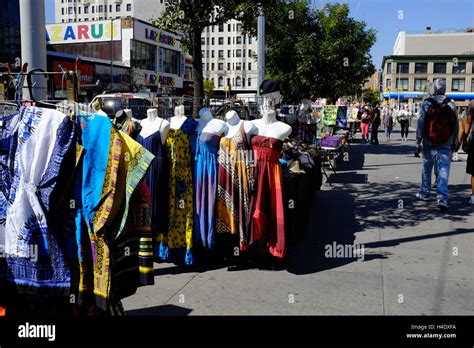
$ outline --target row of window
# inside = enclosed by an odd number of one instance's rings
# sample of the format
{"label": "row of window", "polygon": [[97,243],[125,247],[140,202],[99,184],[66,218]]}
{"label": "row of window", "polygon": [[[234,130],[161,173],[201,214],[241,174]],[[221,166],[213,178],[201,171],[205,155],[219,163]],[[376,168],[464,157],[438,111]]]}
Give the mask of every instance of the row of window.
{"label": "row of window", "polygon": [[[452,74],[466,74],[466,62],[454,62],[452,70]],[[433,68],[433,73],[443,74],[447,73],[447,63],[434,63]],[[428,63],[415,63],[415,74],[428,74]],[[396,69],[396,73],[402,73],[406,74],[409,73],[409,63],[393,63],[397,64]],[[390,74],[392,73],[392,63],[387,63],[387,73]],[[473,68],[473,74],[474,72],[474,66]]]}
{"label": "row of window", "polygon": [[[245,50],[238,49],[236,50],[227,50],[227,58],[237,57],[238,58],[242,58],[240,57],[246,58],[246,55],[247,51]],[[202,53],[203,58],[215,58],[215,50],[203,50]],[[217,57],[220,58],[224,58],[224,50],[218,50],[217,53]],[[254,54],[252,50],[248,50],[248,58],[252,58]]]}
{"label": "row of window", "polygon": [[[87,17],[83,18],[85,19],[79,18],[77,20],[75,19],[71,19],[71,18],[67,20],[63,19],[62,18],[62,23],[63,23],[70,22],[68,23],[77,22],[75,21],[79,22],[83,21],[85,22],[89,21],[89,18]],[[109,17],[96,17],[98,18],[92,17],[92,19],[90,20],[95,21],[96,19],[100,21],[101,20],[111,19],[115,18],[111,16]],[[118,19],[121,17],[119,16],[114,17],[117,19]]]}
{"label": "row of window", "polygon": [[[228,71],[233,70],[243,70],[242,68],[243,66],[245,70],[245,64],[242,65],[241,61],[236,63],[227,63],[227,69]],[[216,71],[215,67],[216,67],[215,63],[210,63],[212,64],[207,63],[203,64],[203,70],[208,71]],[[224,71],[224,63],[218,63],[217,68],[218,71]],[[246,70],[252,70],[252,64],[250,61],[248,64],[248,69]]]}
{"label": "row of window", "polygon": [[[85,5],[83,9],[83,13],[85,14],[94,13],[103,13],[107,12],[107,8],[109,13],[113,12],[113,5],[109,5],[108,8],[107,5],[102,5],[94,6]],[[68,8],[63,7],[61,10],[62,15],[69,14],[69,15],[76,14],[81,14],[81,11],[82,7],[66,7]],[[116,4],[115,7],[115,11],[117,12],[121,12],[121,4]],[[132,9],[132,4],[127,4],[126,7],[126,11],[131,13]]]}
{"label": "row of window", "polygon": [[[455,92],[465,92],[466,80],[464,79],[452,79],[451,87],[450,91]],[[414,79],[414,91],[422,92],[426,90],[426,86],[429,80],[426,79]],[[403,78],[396,80],[396,90],[400,89],[404,91],[409,91],[409,79]],[[391,90],[392,80],[387,78],[386,83],[386,89]],[[474,78],[471,81],[471,91],[474,91]],[[447,79],[440,78],[445,81]],[[436,79],[438,78],[433,78]]]}
{"label": "row of window", "polygon": [[242,29],[242,24],[240,23],[233,23],[235,24],[228,23],[227,25],[223,24],[218,24],[220,25],[216,26],[207,27],[206,30],[208,33],[217,31],[218,32],[224,32],[224,31],[227,26],[227,32],[240,32]]}
{"label": "row of window", "polygon": [[[227,78],[227,86],[244,87],[248,86],[249,87],[253,86],[252,85],[252,78],[243,78],[239,76],[235,77],[237,78]],[[217,80],[217,87],[219,88],[223,88],[224,86],[224,79],[221,75]],[[215,79],[213,78],[211,80],[215,85]]]}
{"label": "row of window", "polygon": [[[246,37],[239,36],[229,37],[227,39],[227,45],[236,44],[246,44]],[[215,45],[215,37],[209,38],[202,37],[201,40],[201,44],[204,45]],[[218,45],[224,45],[224,37],[218,37]],[[248,37],[248,44],[252,44],[252,37]]]}

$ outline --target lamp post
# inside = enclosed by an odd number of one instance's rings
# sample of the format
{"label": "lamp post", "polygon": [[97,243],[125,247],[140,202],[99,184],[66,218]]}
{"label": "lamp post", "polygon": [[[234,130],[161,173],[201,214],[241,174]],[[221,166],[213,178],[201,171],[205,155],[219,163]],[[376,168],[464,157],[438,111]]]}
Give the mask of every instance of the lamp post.
{"label": "lamp post", "polygon": [[398,65],[398,89],[397,87],[398,95],[398,110],[400,110],[400,90],[401,84],[400,86],[401,78],[401,67],[399,63],[397,63]]}
{"label": "lamp post", "polygon": [[113,61],[114,49],[113,45],[114,33],[114,18],[111,18],[111,32],[110,51],[111,56],[110,75],[110,88],[112,91],[113,87]]}
{"label": "lamp post", "polygon": [[265,16],[263,6],[264,5],[260,4],[260,13],[258,19],[258,74],[257,91],[257,95],[260,96],[260,86],[265,79]]}

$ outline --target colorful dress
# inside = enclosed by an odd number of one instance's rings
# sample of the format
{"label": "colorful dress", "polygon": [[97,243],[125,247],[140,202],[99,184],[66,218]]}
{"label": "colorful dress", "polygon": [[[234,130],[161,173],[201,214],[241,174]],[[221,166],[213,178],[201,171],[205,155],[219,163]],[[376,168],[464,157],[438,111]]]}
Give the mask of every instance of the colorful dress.
{"label": "colorful dress", "polygon": [[51,214],[58,205],[58,196],[54,191],[62,186],[63,181],[60,176],[72,177],[74,168],[63,167],[63,161],[76,140],[76,126],[66,115],[55,110],[28,107],[21,112],[21,118],[18,128],[18,143],[15,155],[13,177],[9,198],[11,203],[8,207],[5,228],[5,239],[8,273],[8,281],[16,285],[18,293],[39,293],[58,295],[67,295],[70,289],[71,276],[64,252],[63,240],[73,237],[61,235],[60,231],[50,228],[54,223],[50,221]]}
{"label": "colorful dress", "polygon": [[151,226],[153,233],[160,234],[167,233],[169,226],[169,175],[168,162],[165,147],[162,143],[161,132],[159,131],[144,138],[140,134],[137,138],[137,142],[139,143],[154,155],[155,157],[148,171],[146,180],[151,196],[151,216],[152,214]]}
{"label": "colorful dress", "polygon": [[226,233],[239,234],[241,250],[245,250],[250,242],[251,224],[251,195],[253,191],[254,181],[253,171],[255,164],[254,154],[249,143],[242,123],[240,130],[233,138],[221,138],[218,160],[218,180],[216,210],[216,229],[217,233]]}
{"label": "colorful dress", "polygon": [[195,135],[197,123],[194,119],[188,118],[183,124],[180,129],[175,130],[171,129],[168,134],[166,144],[167,157],[169,162],[169,229],[167,234],[163,233],[158,236],[159,247],[158,248],[158,257],[163,260],[167,260],[175,256],[170,254],[171,249],[186,248],[185,263],[190,265],[194,262],[192,253],[193,241],[193,178],[192,171]]}
{"label": "colorful dress", "polygon": [[203,132],[198,135],[197,141],[194,167],[195,175],[195,224],[196,242],[200,242],[206,249],[213,249],[215,242],[215,206],[217,190],[217,171],[218,167],[217,158],[221,137],[215,134]]}
{"label": "colorful dress", "polygon": [[281,258],[285,257],[285,235],[284,210],[282,192],[282,170],[279,160],[283,146],[283,141],[275,138],[260,136],[256,136],[252,138],[252,146],[254,150],[256,158],[255,176],[256,180],[255,194],[252,200],[252,205],[254,210],[253,217],[252,243],[259,240],[264,240],[269,248],[270,253],[274,256]]}

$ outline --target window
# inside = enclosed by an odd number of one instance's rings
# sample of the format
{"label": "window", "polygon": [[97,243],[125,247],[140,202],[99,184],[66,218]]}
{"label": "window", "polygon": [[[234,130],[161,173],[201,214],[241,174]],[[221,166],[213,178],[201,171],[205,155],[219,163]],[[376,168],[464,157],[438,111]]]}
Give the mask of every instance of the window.
{"label": "window", "polygon": [[235,66],[236,70],[242,70],[242,63],[241,62],[237,62]]}
{"label": "window", "polygon": [[228,24],[227,29],[228,32],[231,32],[231,24]]}
{"label": "window", "polygon": [[221,75],[218,79],[218,87],[222,87],[220,88],[224,87],[224,79]]}
{"label": "window", "polygon": [[248,50],[248,56],[249,58],[252,57],[253,53],[252,54],[252,50]]}
{"label": "window", "polygon": [[113,12],[113,8],[112,5],[109,5],[109,12]]}
{"label": "window", "polygon": [[227,86],[231,86],[231,79],[229,78],[227,78]]}
{"label": "window", "polygon": [[120,12],[121,10],[121,4],[116,4],[116,12]]}
{"label": "window", "polygon": [[231,56],[231,50],[227,50],[227,57],[230,58]]}
{"label": "window", "polygon": [[219,71],[223,71],[224,69],[224,63],[218,63],[218,69]]}
{"label": "window", "polygon": [[209,63],[206,63],[206,70],[209,71]]}
{"label": "window", "polygon": [[455,92],[464,92],[465,90],[465,79],[453,79],[452,82],[452,91]]}
{"label": "window", "polygon": [[389,74],[391,74],[392,70],[392,63],[387,63],[387,69],[386,73]]}
{"label": "window", "polygon": [[72,15],[71,14],[73,13],[73,9],[74,8],[70,7],[68,9],[68,14]]}
{"label": "window", "polygon": [[224,58],[224,50],[218,50],[218,58]]}
{"label": "window", "polygon": [[104,19],[104,17],[100,17],[97,19],[102,20]]}
{"label": "window", "polygon": [[62,8],[62,12],[61,10],[62,15],[64,15],[64,8]]}
{"label": "window", "polygon": [[84,21],[89,21],[89,18],[87,16],[85,19],[84,17]]}
{"label": "window", "polygon": [[227,70],[231,70],[231,63],[227,63]]}
{"label": "window", "polygon": [[236,30],[240,32],[242,28],[242,24],[240,23],[238,23],[236,27]]}
{"label": "window", "polygon": [[156,46],[155,46],[135,40],[131,40],[131,65],[134,67],[139,69],[156,71]]}
{"label": "window", "polygon": [[231,37],[228,37],[227,40],[227,44],[230,45],[231,43]]}
{"label": "window", "polygon": [[391,79],[387,79],[386,82],[386,90],[390,91],[391,89]]}
{"label": "window", "polygon": [[215,39],[213,36],[211,40],[213,46],[214,44],[215,46]]}
{"label": "window", "polygon": [[224,30],[224,24],[220,23],[222,24],[219,24],[218,29],[219,32],[223,32]]}
{"label": "window", "polygon": [[95,6],[92,6],[92,13],[95,13]]}
{"label": "window", "polygon": [[211,71],[214,71],[215,69],[215,63],[211,63]]}
{"label": "window", "polygon": [[235,85],[238,87],[241,87],[242,85],[242,80],[240,76],[238,76],[235,81]]}
{"label": "window", "polygon": [[211,32],[214,32],[214,26],[211,27]]}
{"label": "window", "polygon": [[252,79],[250,78],[248,78],[248,87],[251,87],[252,85]]}
{"label": "window", "polygon": [[211,52],[211,57],[214,58],[215,58],[215,52],[213,49]]}
{"label": "window", "polygon": [[401,89],[403,91],[408,91],[408,79],[397,79],[396,85],[397,87],[397,89]]}
{"label": "window", "polygon": [[426,63],[415,63],[415,74],[427,74],[428,68],[427,69],[428,64]]}
{"label": "window", "polygon": [[99,5],[98,8],[98,12],[100,13],[104,12],[104,6],[103,5]]}
{"label": "window", "polygon": [[246,55],[246,51],[245,50],[241,50],[243,51],[243,56],[245,59]]}
{"label": "window", "polygon": [[85,6],[84,9],[84,14],[88,14],[89,12],[89,6]]}
{"label": "window", "polygon": [[463,63],[459,62],[457,64],[453,64],[453,74],[465,74],[466,72],[466,64],[464,61]]}
{"label": "window", "polygon": [[434,67],[433,71],[434,73],[445,74],[446,72],[446,63],[434,63]]}
{"label": "window", "polygon": [[415,91],[425,91],[427,83],[427,79],[415,79],[415,85],[414,87]]}
{"label": "window", "polygon": [[205,45],[206,41],[206,40],[203,36],[201,39],[201,45]]}
{"label": "window", "polygon": [[237,49],[236,52],[236,57],[240,58],[241,56],[242,58],[242,50],[241,49]]}
{"label": "window", "polygon": [[236,37],[236,44],[242,44],[242,38],[243,37],[240,36]]}
{"label": "window", "polygon": [[409,63],[398,63],[397,69],[397,73],[409,73]]}
{"label": "window", "polygon": [[208,46],[210,43],[209,37],[207,37],[206,42]]}
{"label": "window", "polygon": [[127,12],[131,12],[132,10],[132,4],[127,4]]}
{"label": "window", "polygon": [[210,54],[209,50],[206,50],[206,58],[210,58]]}
{"label": "window", "polygon": [[245,87],[246,86],[245,82],[246,84],[245,78],[243,78],[242,81],[242,86]]}
{"label": "window", "polygon": [[224,38],[223,37],[219,37],[218,40],[218,44],[220,45],[224,45]]}
{"label": "window", "polygon": [[248,70],[252,70],[252,64],[250,61],[248,64]]}

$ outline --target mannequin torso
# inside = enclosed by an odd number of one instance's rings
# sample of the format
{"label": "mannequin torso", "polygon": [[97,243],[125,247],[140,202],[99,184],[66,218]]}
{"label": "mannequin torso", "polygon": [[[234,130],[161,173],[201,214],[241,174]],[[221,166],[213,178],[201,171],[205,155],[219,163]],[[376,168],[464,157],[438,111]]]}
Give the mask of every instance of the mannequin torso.
{"label": "mannequin torso", "polygon": [[200,110],[200,118],[198,122],[197,130],[198,134],[205,133],[216,134],[214,135],[222,136],[227,130],[227,126],[225,122],[221,120],[215,119],[209,109],[205,108]]}
{"label": "mannequin torso", "polygon": [[256,126],[258,131],[258,135],[268,137],[275,138],[283,141],[288,138],[292,131],[291,126],[276,120],[276,111],[272,108],[264,108],[263,113],[262,119],[255,120],[251,122]]}
{"label": "mannequin torso", "polygon": [[176,130],[180,129],[181,127],[187,119],[186,115],[185,114],[185,109],[183,105],[175,107],[175,116],[170,118],[170,128]]}
{"label": "mannequin torso", "polygon": [[163,144],[165,144],[167,135],[170,128],[170,123],[163,119],[158,117],[158,113],[156,109],[151,109],[147,111],[147,118],[141,121],[142,130],[141,130],[140,134],[144,139],[155,133],[159,131],[161,138]]}
{"label": "mannequin torso", "polygon": [[225,133],[225,138],[232,138],[239,132],[242,125],[243,124],[245,132],[247,136],[247,140],[250,141],[251,137],[258,134],[258,130],[254,124],[250,122],[241,120],[237,112],[233,111],[229,111],[226,115],[227,125],[227,130]]}

